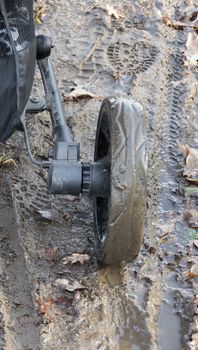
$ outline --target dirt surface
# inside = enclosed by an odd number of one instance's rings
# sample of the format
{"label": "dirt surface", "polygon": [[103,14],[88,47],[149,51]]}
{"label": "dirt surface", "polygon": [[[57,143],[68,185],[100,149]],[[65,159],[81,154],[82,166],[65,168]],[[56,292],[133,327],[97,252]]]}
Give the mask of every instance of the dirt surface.
{"label": "dirt surface", "polygon": [[[52,56],[61,96],[66,96],[74,87],[83,88],[95,95],[95,98],[64,102],[65,115],[77,141],[81,142],[82,160],[92,159],[98,112],[103,97],[114,95],[128,95],[134,97],[144,106],[148,145],[148,188],[145,238],[140,255],[133,263],[117,268],[98,269],[93,248],[93,229],[92,204],[88,199],[68,196],[53,197],[48,193],[46,171],[33,166],[28,159],[21,134],[16,134],[1,147],[1,152],[15,159],[17,167],[2,168],[0,180],[1,186],[0,263],[0,305],[1,349],[12,350],[32,349],[55,350],[77,349],[166,350],[198,349],[197,308],[197,277],[189,274],[192,264],[196,266],[197,248],[193,243],[197,238],[197,230],[189,222],[190,214],[196,208],[198,191],[183,178],[184,159],[179,152],[178,143],[198,146],[197,121],[198,100],[197,93],[197,67],[186,63],[185,53],[188,34],[194,31],[189,21],[182,29],[163,20],[162,15],[176,21],[181,20],[183,15],[196,13],[197,9],[192,2],[175,0],[153,1],[72,1],[54,0],[45,2],[47,16],[45,24],[38,30],[52,35],[54,46]],[[46,157],[48,150],[52,146],[49,116],[44,114],[29,118],[32,152],[42,158]],[[74,253],[88,254],[91,259],[83,264],[63,265],[63,258]],[[62,289],[56,279],[76,280],[86,288],[69,293]],[[34,91],[38,96],[41,90],[37,71]],[[51,217],[45,220],[39,210],[49,210]]]}

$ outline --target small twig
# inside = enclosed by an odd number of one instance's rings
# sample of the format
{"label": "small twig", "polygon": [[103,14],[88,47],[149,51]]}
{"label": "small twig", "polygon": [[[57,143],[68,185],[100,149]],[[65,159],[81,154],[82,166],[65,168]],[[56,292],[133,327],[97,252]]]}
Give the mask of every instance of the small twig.
{"label": "small twig", "polygon": [[167,26],[177,30],[183,30],[185,28],[191,28],[196,30],[198,29],[198,25],[197,24],[183,23],[185,22],[176,21],[171,19],[167,16],[162,16],[162,20]]}
{"label": "small twig", "polygon": [[96,48],[101,41],[101,36],[98,36],[98,37],[95,42],[86,56],[82,61],[80,64],[79,68],[81,69],[79,70],[82,70],[84,65],[85,65],[87,61],[91,58]]}
{"label": "small twig", "polygon": [[197,278],[198,276],[198,274],[196,273],[189,272],[187,276],[186,277],[187,281],[188,279]]}

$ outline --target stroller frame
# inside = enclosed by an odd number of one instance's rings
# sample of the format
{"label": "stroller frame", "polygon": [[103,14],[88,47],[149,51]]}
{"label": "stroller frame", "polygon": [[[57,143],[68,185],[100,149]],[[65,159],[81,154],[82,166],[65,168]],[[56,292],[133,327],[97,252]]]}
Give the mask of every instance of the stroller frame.
{"label": "stroller frame", "polygon": [[[113,97],[105,98],[101,105],[97,124],[94,157],[94,161],[88,161],[82,162],[80,158],[80,145],[74,141],[72,134],[65,120],[60,97],[50,57],[52,46],[51,38],[44,35],[35,36],[33,14],[32,0],[17,0],[22,6],[15,6],[14,0],[0,0],[3,29],[2,34],[6,29],[8,36],[8,40],[12,48],[11,53],[15,59],[11,65],[15,69],[7,85],[2,84],[2,96],[7,96],[5,107],[11,106],[10,101],[14,103],[14,108],[10,112],[11,127],[1,140],[6,140],[16,130],[15,126],[24,131],[25,141],[30,160],[35,164],[48,169],[49,179],[49,191],[55,195],[64,194],[76,196],[82,194],[91,195],[93,202],[94,236],[94,247],[98,261],[104,265],[119,265],[124,261],[131,261],[138,255],[143,238],[146,201],[146,146],[143,109],[141,105],[131,97]],[[47,161],[41,161],[33,157],[29,141],[28,129],[26,125],[26,113],[36,114],[46,110],[50,113],[53,135],[53,150],[49,154]],[[30,97],[34,74],[35,61],[37,61],[41,76],[44,90],[44,97],[37,101]],[[7,113],[2,114],[2,124],[7,131]],[[27,22],[28,30],[21,22],[21,16]],[[11,82],[17,83],[11,89]],[[29,2],[29,12],[25,10]],[[10,31],[16,27],[14,34]],[[32,34],[26,38],[27,33]]]}
{"label": "stroller frame", "polygon": [[103,196],[108,196],[109,192],[109,170],[107,164],[95,162],[80,163],[80,144],[74,142],[70,128],[66,124],[59,93],[51,61],[49,57],[51,52],[52,44],[50,37],[46,36],[40,35],[37,38],[37,61],[40,71],[43,83],[45,93],[45,97],[39,101],[29,100],[24,116],[25,116],[26,112],[34,114],[42,112],[46,110],[50,112],[51,119],[53,130],[53,140],[54,142],[52,158],[48,161],[40,161],[33,158],[28,139],[28,135],[25,118],[22,118],[26,144],[30,160],[35,164],[49,169],[49,189],[52,194],[62,194],[79,195],[80,193],[95,196],[99,194]]}

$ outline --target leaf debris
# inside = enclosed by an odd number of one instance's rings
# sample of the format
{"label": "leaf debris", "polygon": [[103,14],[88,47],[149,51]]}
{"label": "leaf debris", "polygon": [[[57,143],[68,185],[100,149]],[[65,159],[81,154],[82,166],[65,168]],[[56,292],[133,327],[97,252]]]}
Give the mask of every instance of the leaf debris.
{"label": "leaf debris", "polygon": [[77,290],[82,290],[87,288],[84,286],[76,280],[70,280],[65,278],[63,279],[57,279],[54,283],[54,284],[57,288],[71,292],[73,292]]}
{"label": "leaf debris", "polygon": [[53,209],[45,210],[39,210],[35,208],[34,211],[34,213],[37,219],[40,219],[51,222],[57,220],[58,220],[58,213],[57,211]]}
{"label": "leaf debris", "polygon": [[187,27],[189,27],[189,25],[185,23],[178,21],[170,19],[168,16],[162,16],[162,20],[164,24],[165,23],[168,27],[174,28],[173,29],[181,30]]}
{"label": "leaf debris", "polygon": [[3,166],[13,165],[17,168],[18,168],[16,162],[13,158],[11,158],[7,157],[3,155],[1,156],[0,157],[0,167]]}
{"label": "leaf debris", "polygon": [[45,7],[41,5],[40,5],[36,7],[34,11],[34,18],[35,24],[39,25],[44,23],[45,19],[47,15],[47,12]]}
{"label": "leaf debris", "polygon": [[198,149],[190,147],[187,145],[179,145],[180,151],[181,151],[186,159],[186,163],[183,174],[187,179],[188,181],[198,183]]}
{"label": "leaf debris", "polygon": [[81,265],[90,260],[90,256],[87,254],[83,254],[73,253],[72,255],[67,257],[63,258],[63,264],[66,265],[70,263],[73,264],[75,264],[79,262]]}
{"label": "leaf debris", "polygon": [[77,101],[81,99],[90,98],[94,98],[95,96],[95,95],[88,91],[83,88],[79,88],[77,87],[68,94],[66,95],[64,95],[64,101]]}

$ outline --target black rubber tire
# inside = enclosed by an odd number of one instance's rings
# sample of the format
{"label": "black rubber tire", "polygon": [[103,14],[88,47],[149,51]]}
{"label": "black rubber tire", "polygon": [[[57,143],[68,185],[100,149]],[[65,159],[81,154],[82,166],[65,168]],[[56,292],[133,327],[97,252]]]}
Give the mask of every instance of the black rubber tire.
{"label": "black rubber tire", "polygon": [[108,198],[97,197],[94,199],[95,249],[97,255],[98,261],[104,265],[119,265],[124,261],[131,261],[138,255],[144,235],[144,229],[146,198],[146,146],[144,126],[143,111],[142,106],[137,102],[132,99],[122,98],[108,98],[103,101],[100,111],[96,135],[95,150],[94,161],[100,161],[103,159],[110,164],[110,193]]}

